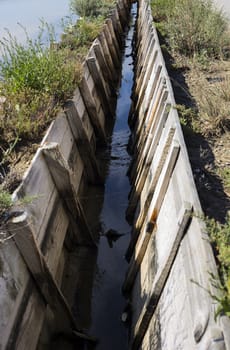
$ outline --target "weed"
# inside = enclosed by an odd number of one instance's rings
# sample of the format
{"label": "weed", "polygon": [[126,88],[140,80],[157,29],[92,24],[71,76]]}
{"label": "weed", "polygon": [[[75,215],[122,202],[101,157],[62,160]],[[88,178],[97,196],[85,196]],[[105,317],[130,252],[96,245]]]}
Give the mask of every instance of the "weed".
{"label": "weed", "polygon": [[217,170],[217,174],[219,175],[223,182],[224,188],[227,189],[225,190],[230,192],[230,167],[228,166],[224,166],[226,167],[220,168]]}
{"label": "weed", "polygon": [[184,105],[178,104],[173,108],[177,109],[180,122],[182,126],[191,128],[193,131],[197,131],[199,130],[198,121],[198,115],[194,108],[190,108]]}
{"label": "weed", "polygon": [[91,19],[87,18],[82,18],[77,21],[76,25],[71,26],[71,28],[67,27],[67,31],[66,29],[62,36],[61,48],[66,47],[71,49],[72,50],[77,50],[81,49],[85,47],[87,49],[83,51],[83,55],[84,55],[89,46],[92,42],[97,36],[101,30],[104,22],[104,18],[100,16],[99,17]]}
{"label": "weed", "polygon": [[45,127],[54,114],[54,106],[71,96],[75,84],[78,78],[74,61],[69,59],[69,52],[66,50],[57,50],[52,48],[52,44],[54,39],[51,28],[48,36],[49,47],[43,44],[42,39],[44,35],[45,28],[41,28],[38,38],[32,41],[25,32],[27,40],[25,46],[21,44],[8,32],[6,36],[0,41],[2,56],[0,62],[0,94],[6,97],[3,114],[0,121],[0,127],[8,134],[17,138],[22,136],[30,138],[40,133],[41,127]]}
{"label": "weed", "polygon": [[225,132],[230,130],[230,81],[229,77],[225,77],[221,78],[213,84],[207,84],[206,79],[202,79],[202,74],[200,74],[200,78],[197,82],[197,87],[196,87],[199,92],[196,97],[199,108],[199,114],[202,121],[203,127],[203,134],[210,135],[217,135]]}
{"label": "weed", "polygon": [[9,210],[12,205],[12,201],[10,193],[8,191],[0,190],[0,213],[1,213],[6,210]]}
{"label": "weed", "polygon": [[219,304],[217,311],[217,316],[221,313],[223,313],[230,317],[230,213],[226,219],[226,223],[222,224],[218,222],[213,219],[206,218],[205,221],[208,233],[210,237],[211,242],[214,248],[215,255],[218,263],[218,267],[220,278],[220,282],[212,275],[212,281],[215,285],[215,287],[221,291],[221,297],[215,297]]}
{"label": "weed", "polygon": [[223,13],[215,8],[211,0],[183,0],[179,1],[161,0],[152,0],[152,10],[154,18],[157,18],[164,26],[164,30],[167,36],[171,49],[186,55],[191,56],[198,55],[210,57],[222,57],[225,46],[229,46],[228,23]]}
{"label": "weed", "polygon": [[99,15],[103,15],[101,16],[106,17],[114,4],[114,1],[102,0],[71,0],[71,6],[72,10],[82,17],[96,17]]}

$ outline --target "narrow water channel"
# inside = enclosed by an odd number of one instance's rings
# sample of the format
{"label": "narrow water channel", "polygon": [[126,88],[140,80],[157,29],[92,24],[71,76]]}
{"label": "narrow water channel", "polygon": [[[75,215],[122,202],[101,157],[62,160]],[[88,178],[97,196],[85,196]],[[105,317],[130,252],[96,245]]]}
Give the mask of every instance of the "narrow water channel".
{"label": "narrow water channel", "polygon": [[122,295],[121,288],[127,268],[127,264],[124,257],[130,238],[130,227],[125,218],[125,214],[128,204],[128,196],[130,188],[127,172],[130,162],[130,157],[127,151],[127,146],[130,135],[130,131],[128,125],[128,119],[131,103],[131,92],[133,84],[133,66],[132,45],[137,9],[137,5],[133,4],[131,11],[130,27],[127,33],[122,65],[122,73],[121,84],[118,97],[116,113],[116,119],[111,139],[111,150],[109,167],[105,185],[104,200],[100,217],[101,227],[101,234],[98,252],[97,261],[96,279],[93,287],[92,310],[92,321],[90,330],[90,334],[96,335],[99,339],[97,350],[124,350],[128,348],[127,335],[127,329],[121,318],[126,305],[126,301]]}
{"label": "narrow water channel", "polygon": [[[73,251],[68,251],[67,270],[64,275],[62,289],[72,308],[77,324],[78,329],[98,339],[97,345],[82,341],[77,344],[77,350],[128,350],[128,327],[122,320],[122,315],[126,307],[126,301],[121,291],[128,265],[125,259],[125,255],[130,239],[131,228],[127,222],[125,216],[128,203],[128,197],[130,186],[127,173],[131,158],[127,150],[130,134],[128,123],[128,117],[131,105],[131,95],[134,77],[133,66],[133,41],[137,12],[137,4],[133,3],[131,10],[130,22],[126,33],[122,64],[121,81],[119,89],[114,126],[106,149],[98,152],[98,159],[102,172],[106,174],[105,186],[90,186],[83,194],[81,198],[87,221],[98,242],[98,248],[83,246],[75,248],[73,244]],[[62,337],[56,337],[51,345],[46,346],[44,335],[44,340],[39,349],[72,350],[76,348],[70,340]]]}

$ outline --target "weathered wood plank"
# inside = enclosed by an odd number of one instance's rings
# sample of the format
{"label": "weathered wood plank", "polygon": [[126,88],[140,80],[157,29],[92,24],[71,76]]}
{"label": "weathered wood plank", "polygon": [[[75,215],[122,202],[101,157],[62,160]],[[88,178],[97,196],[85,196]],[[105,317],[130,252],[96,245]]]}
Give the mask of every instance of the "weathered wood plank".
{"label": "weathered wood plank", "polygon": [[99,169],[95,155],[93,151],[89,140],[86,133],[79,115],[74,102],[70,100],[65,104],[67,117],[73,134],[75,138],[78,149],[85,167],[85,171],[88,176],[89,182],[93,184],[103,184],[103,180]]}
{"label": "weathered wood plank", "polygon": [[100,43],[104,53],[106,60],[108,66],[110,70],[114,81],[114,85],[116,85],[118,81],[118,78],[116,69],[114,65],[113,58],[112,60],[112,55],[109,49],[109,47],[103,30],[98,36],[98,39]]}
{"label": "weathered wood plank", "polygon": [[111,56],[114,63],[114,65],[117,71],[117,73],[121,66],[121,62],[118,54],[116,50],[116,47],[113,46],[113,42],[110,31],[108,25],[105,24],[104,27],[103,31],[107,42],[108,43],[108,47],[111,53]]}
{"label": "weathered wood plank", "polygon": [[112,73],[110,69],[109,70],[109,66],[107,63],[105,55],[102,48],[101,44],[98,39],[96,39],[92,47],[94,51],[96,57],[105,81],[106,81],[110,89],[110,93],[111,97],[115,97],[116,95],[116,88],[114,78]]}
{"label": "weathered wood plank", "polygon": [[[64,298],[53,277],[37,244],[30,220],[26,212],[23,212],[14,217],[7,222],[7,228],[12,235],[13,233],[13,238],[26,263],[29,270],[33,276],[39,290],[46,301],[51,307],[56,316],[61,322],[61,329],[68,330],[75,328],[75,322],[70,310]],[[14,232],[18,232],[15,235]]]}
{"label": "weathered wood plank", "polygon": [[137,323],[135,327],[134,338],[131,346],[132,350],[138,350],[144,336],[157,305],[166,282],[179,248],[182,240],[188,228],[189,223],[191,219],[192,211],[192,205],[189,203],[185,203],[179,215],[178,224],[176,230],[174,234],[174,239],[168,255],[165,262],[157,272],[155,277],[150,296],[145,305]]}
{"label": "weathered wood plank", "polygon": [[84,244],[95,245],[93,235],[87,224],[84,213],[73,186],[71,182],[71,171],[68,166],[60,151],[57,143],[49,143],[51,144],[44,145],[42,149],[46,162],[55,184],[62,199],[70,220],[74,232],[76,226],[79,226],[82,233],[81,237],[79,237],[79,229],[76,230],[77,240],[80,244]]}
{"label": "weathered wood plank", "polygon": [[179,154],[180,148],[179,144],[175,141],[174,141],[171,148],[163,169],[151,202],[149,205],[149,214],[147,215],[141,231],[140,230],[136,230],[133,235],[130,242],[127,252],[126,256],[130,256],[133,254],[131,261],[123,287],[124,292],[127,293],[130,289],[134,281],[137,272],[146,250],[147,244],[156,224],[156,219],[160,211],[163,200],[166,192]]}
{"label": "weathered wood plank", "polygon": [[93,78],[97,91],[97,92],[100,97],[100,99],[105,116],[112,119],[114,118],[114,112],[110,98],[102,77],[99,72],[97,65],[96,59],[93,57],[88,57],[86,60],[89,70]]}
{"label": "weathered wood plank", "polygon": [[86,107],[88,113],[93,126],[94,126],[95,134],[97,137],[99,142],[105,145],[106,145],[107,141],[106,138],[106,134],[103,126],[98,116],[96,105],[96,104],[92,95],[89,89],[86,79],[83,77],[80,84],[79,88]]}
{"label": "weathered wood plank", "polygon": [[[62,332],[74,332],[78,338],[86,339],[95,342],[95,339],[77,330],[76,323],[69,307],[62,293],[53,277],[37,244],[32,225],[26,212],[22,212],[17,214],[7,221],[6,226],[8,230],[13,236],[13,238],[28,268],[31,273],[38,288],[47,303],[51,308],[55,316],[55,323],[58,330]],[[15,235],[14,232],[18,232]]]}

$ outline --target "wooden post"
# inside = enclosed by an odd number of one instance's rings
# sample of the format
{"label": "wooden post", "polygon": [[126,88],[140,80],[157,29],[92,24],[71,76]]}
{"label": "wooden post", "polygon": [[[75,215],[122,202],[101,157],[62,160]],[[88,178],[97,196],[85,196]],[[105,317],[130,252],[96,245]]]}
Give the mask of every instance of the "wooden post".
{"label": "wooden post", "polygon": [[107,144],[107,140],[106,135],[104,128],[101,124],[99,119],[98,116],[96,105],[93,97],[90,91],[85,78],[83,75],[79,88],[80,92],[90,118],[92,124],[94,128],[95,134],[101,144],[105,145]]}
{"label": "wooden post", "polygon": [[104,53],[106,60],[108,66],[112,74],[113,79],[115,87],[117,84],[119,79],[118,78],[117,71],[116,69],[113,61],[111,52],[110,52],[108,44],[103,30],[98,36],[98,39],[100,43]]}
{"label": "wooden post", "polygon": [[97,59],[99,65],[105,81],[106,81],[110,89],[110,92],[111,98],[115,98],[116,96],[116,87],[113,75],[111,71],[107,62],[105,54],[102,49],[101,45],[98,39],[97,38],[94,42],[92,47],[95,55]]}
{"label": "wooden post", "polygon": [[81,338],[95,341],[96,340],[78,331],[77,330],[75,321],[70,309],[61,291],[57,285],[53,276],[37,243],[31,222],[26,212],[17,213],[13,214],[6,224],[7,229],[12,236],[26,264],[28,269],[32,275],[37,286],[46,303],[51,307],[56,319],[58,328],[63,332],[68,332],[76,330],[77,336]]}
{"label": "wooden post", "polygon": [[90,73],[94,81],[95,85],[97,89],[97,92],[100,97],[100,99],[103,109],[105,116],[112,118],[114,117],[114,111],[110,100],[110,96],[108,94],[108,90],[107,92],[105,86],[103,83],[103,79],[99,72],[96,62],[96,59],[93,57],[88,57],[86,60]]}
{"label": "wooden post", "polygon": [[140,316],[135,326],[133,342],[132,341],[131,348],[133,350],[139,350],[141,343],[148,328],[151,319],[153,315],[159,301],[173,264],[179,249],[182,240],[186,232],[191,221],[191,217],[193,209],[191,203],[184,203],[184,204],[179,214],[179,219],[177,225],[176,232],[174,235],[174,239],[167,256],[164,262],[157,272],[156,276],[155,276],[152,289],[150,295],[145,304],[143,308]]}
{"label": "wooden post", "polygon": [[109,30],[110,30],[112,42],[120,61],[121,61],[121,50],[119,44],[117,40],[116,33],[115,33],[112,20],[109,17],[106,21],[106,25],[107,25]]}
{"label": "wooden post", "polygon": [[114,48],[113,43],[110,31],[108,25],[105,24],[104,27],[103,32],[106,40],[108,44],[109,51],[111,52],[111,57],[114,63],[114,66],[117,72],[116,73],[117,75],[121,65],[121,61],[115,47]]}
{"label": "wooden post", "polygon": [[[63,200],[63,204],[69,217],[72,229],[76,232],[76,239],[79,244],[92,245],[96,245],[91,231],[88,226],[83,210],[75,192],[74,187],[71,182],[71,171],[68,165],[62,155],[59,148],[58,144],[53,142],[43,146],[42,151],[47,164],[48,168],[62,200]],[[81,237],[79,237],[79,233],[77,229],[77,225],[82,233]]]}
{"label": "wooden post", "polygon": [[[127,257],[131,257],[133,253],[134,254],[129,267],[123,289],[126,294],[129,291],[133,283],[145,253],[147,247],[146,242],[148,242],[153,231],[155,226],[157,216],[158,216],[166,193],[168,188],[169,182],[171,178],[179,154],[180,148],[179,144],[175,142],[170,152],[161,175],[160,179],[152,200],[151,206],[152,208],[150,218],[146,218],[146,222],[145,226],[142,231],[136,230],[134,234],[131,239],[126,255]],[[147,204],[150,205],[150,203]]]}
{"label": "wooden post", "polygon": [[69,100],[65,105],[65,110],[70,127],[76,141],[76,144],[81,156],[83,162],[85,166],[85,170],[88,176],[89,182],[93,184],[103,184],[104,182],[100,173],[96,158],[91,146],[85,130],[73,100]]}
{"label": "wooden post", "polygon": [[114,8],[112,11],[111,18],[117,38],[120,48],[122,48],[122,47],[123,39],[122,41],[123,30],[118,13],[117,8]]}

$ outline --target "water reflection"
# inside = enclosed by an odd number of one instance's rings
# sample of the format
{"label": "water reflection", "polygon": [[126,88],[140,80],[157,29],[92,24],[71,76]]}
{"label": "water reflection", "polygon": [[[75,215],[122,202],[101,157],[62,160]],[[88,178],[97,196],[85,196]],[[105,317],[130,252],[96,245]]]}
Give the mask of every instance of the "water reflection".
{"label": "water reflection", "polygon": [[32,38],[36,37],[38,33],[39,27],[41,23],[40,20],[42,19],[46,22],[52,24],[55,28],[55,32],[57,32],[57,36],[60,36],[62,29],[61,20],[62,18],[70,15],[70,0],[0,0],[0,39],[6,34],[5,29],[6,27],[22,44],[26,40],[24,31],[20,27],[18,24],[19,23],[26,28],[28,35]]}

